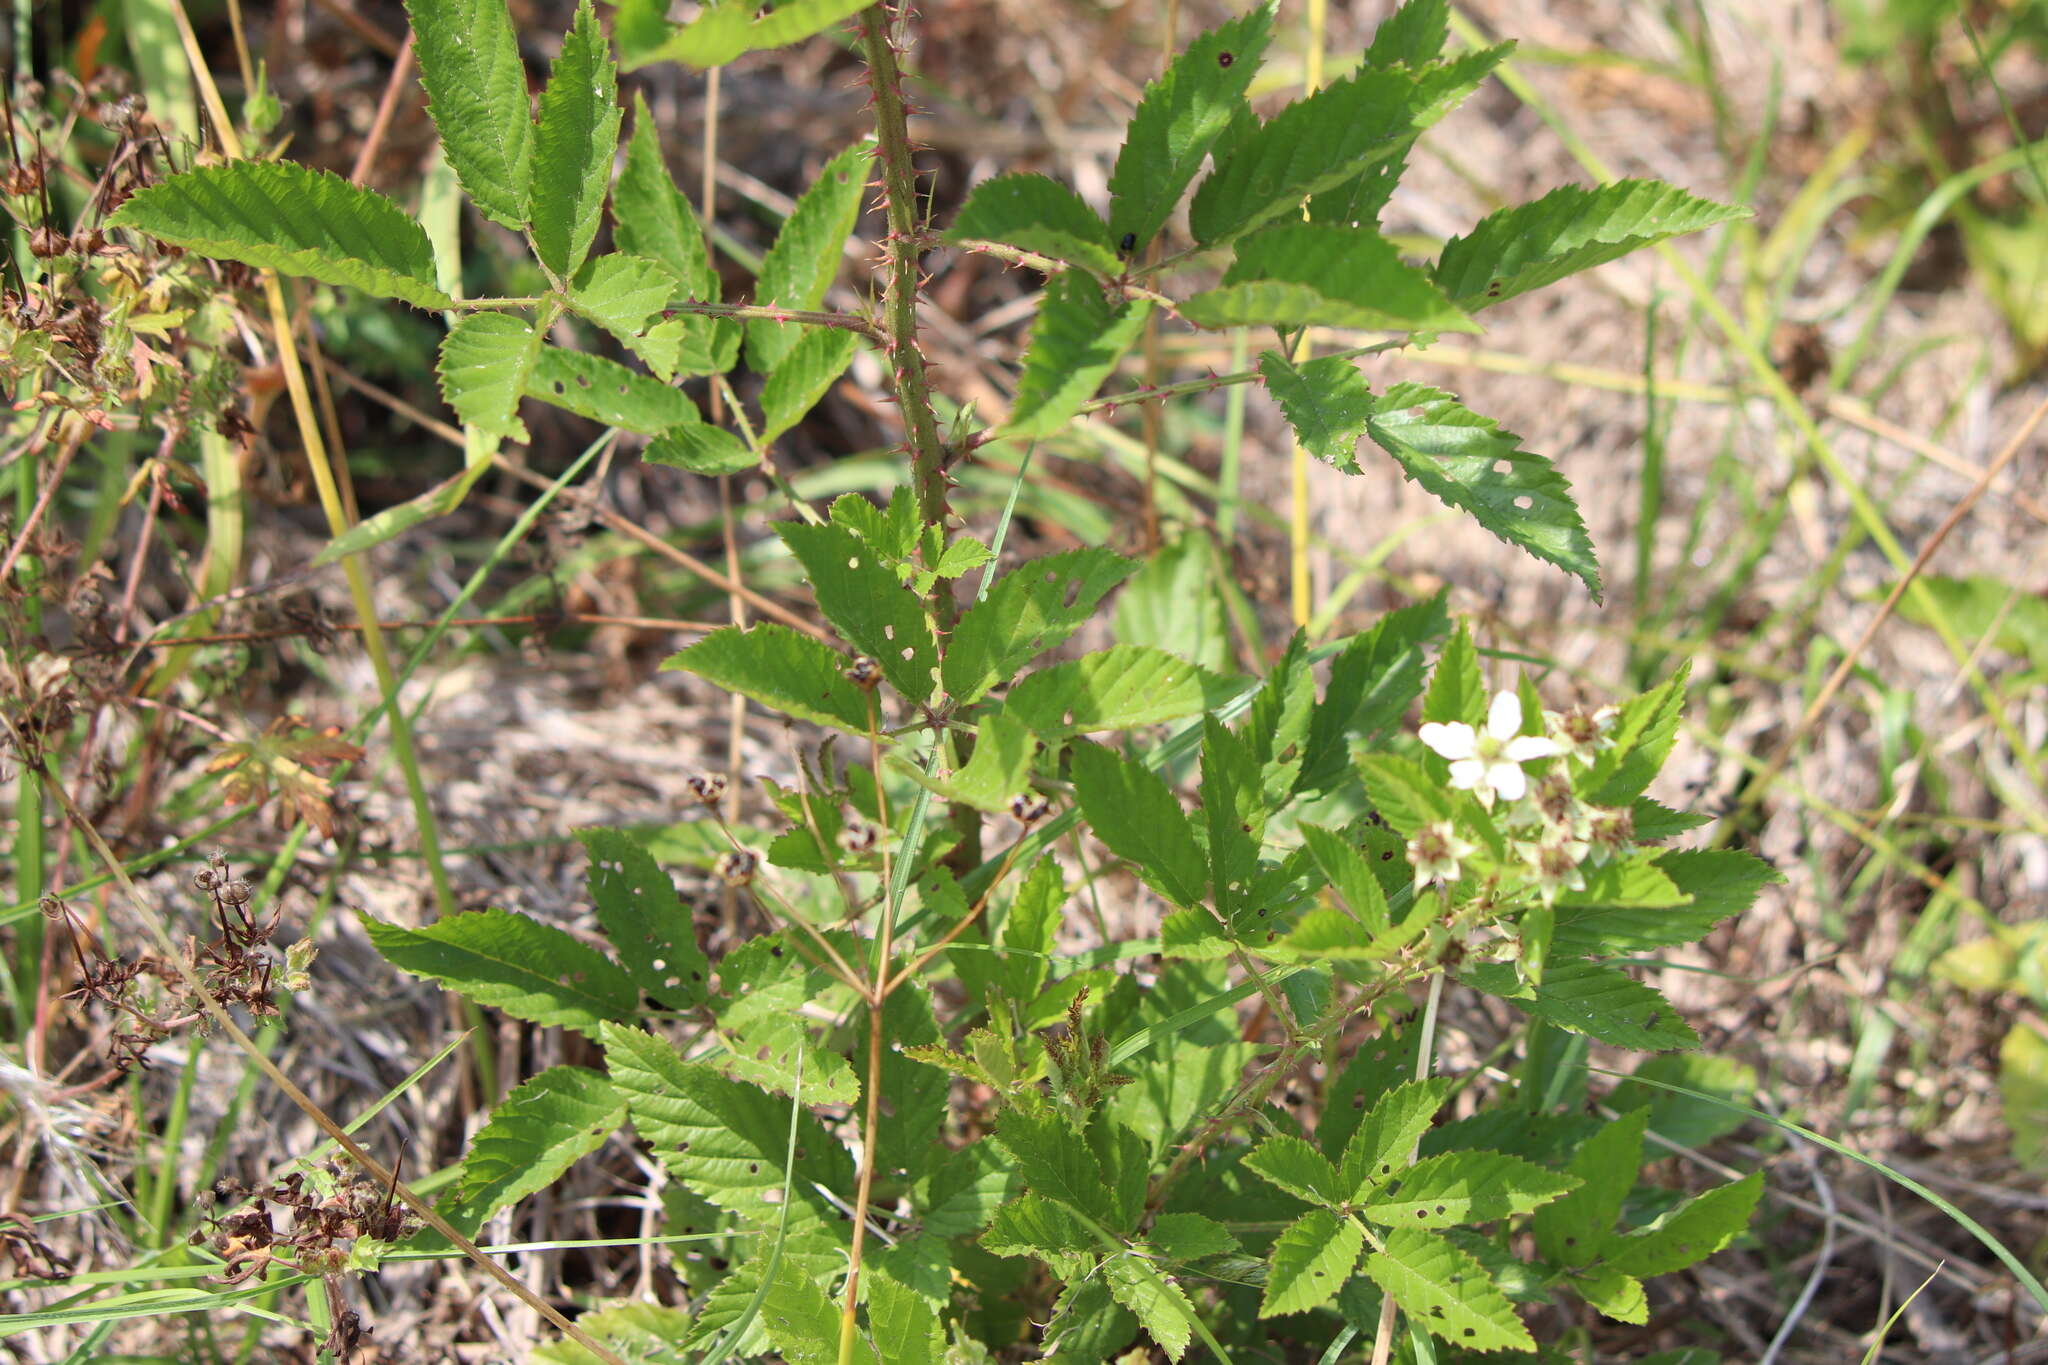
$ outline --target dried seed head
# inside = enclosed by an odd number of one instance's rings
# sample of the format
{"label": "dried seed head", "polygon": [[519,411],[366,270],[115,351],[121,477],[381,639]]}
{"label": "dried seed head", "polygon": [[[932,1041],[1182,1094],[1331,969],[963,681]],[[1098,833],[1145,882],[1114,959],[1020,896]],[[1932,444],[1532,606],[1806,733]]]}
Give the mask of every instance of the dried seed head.
{"label": "dried seed head", "polygon": [[728,782],[724,773],[692,774],[685,783],[697,802],[707,807],[715,807],[719,805],[727,792]]}
{"label": "dried seed head", "polygon": [[253,896],[253,890],[247,882],[238,878],[233,878],[218,887],[217,896],[223,904],[238,907],[247,904]]}
{"label": "dried seed head", "polygon": [[843,672],[845,677],[863,690],[871,690],[878,686],[882,680],[880,665],[874,658],[864,655],[855,657]]}
{"label": "dried seed head", "polygon": [[29,236],[29,247],[31,254],[40,259],[50,259],[66,255],[70,249],[69,236],[48,225],[42,225],[32,230]]}
{"label": "dried seed head", "polygon": [[1034,792],[1025,792],[1014,796],[1010,803],[1010,811],[1014,818],[1023,824],[1030,825],[1045,817],[1050,812],[1050,801],[1042,795]]}
{"label": "dried seed head", "polygon": [[210,867],[204,867],[195,872],[193,879],[194,886],[199,890],[211,892],[215,887],[219,879],[215,871]]}
{"label": "dried seed head", "polygon": [[877,827],[865,821],[855,820],[845,825],[837,835],[837,843],[842,850],[857,855],[868,853],[876,847],[880,836]]}
{"label": "dried seed head", "polygon": [[737,887],[748,885],[757,873],[759,865],[759,856],[749,850],[739,849],[721,854],[714,864],[713,871],[726,885]]}
{"label": "dried seed head", "polygon": [[45,183],[45,172],[41,161],[34,160],[16,164],[6,174],[0,185],[9,196],[24,197],[35,195]]}

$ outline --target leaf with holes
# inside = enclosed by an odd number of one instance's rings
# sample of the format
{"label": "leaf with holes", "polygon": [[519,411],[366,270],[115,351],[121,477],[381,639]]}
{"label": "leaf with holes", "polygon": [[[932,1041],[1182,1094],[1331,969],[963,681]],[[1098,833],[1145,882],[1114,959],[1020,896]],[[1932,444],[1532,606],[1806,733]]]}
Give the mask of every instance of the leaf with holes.
{"label": "leaf with holes", "polygon": [[1583,960],[1551,961],[1539,987],[1521,983],[1512,963],[1479,963],[1460,972],[1458,977],[1474,987],[1513,1002],[1526,1013],[1565,1029],[1616,1046],[1645,1051],[1698,1048],[1698,1036],[1663,996],[1616,969]]}
{"label": "leaf with holes", "polygon": [[1023,439],[1047,436],[1061,430],[1098,388],[1139,336],[1153,306],[1148,300],[1134,299],[1112,304],[1095,278],[1073,271],[1053,279],[1042,295],[1026,353],[1015,402],[1000,435]]}
{"label": "leaf with holes", "polygon": [[840,525],[777,524],[777,532],[804,567],[821,611],[854,647],[876,660],[886,678],[900,692],[914,701],[926,701],[932,693],[938,648],[921,602],[853,533]]}
{"label": "leaf with holes", "polygon": [[1103,1263],[1103,1276],[1114,1298],[1132,1313],[1169,1358],[1177,1362],[1184,1355],[1192,1337],[1196,1321],[1194,1308],[1184,1292],[1147,1259],[1135,1254],[1114,1255]]}
{"label": "leaf with holes", "polygon": [[1520,449],[1520,437],[1462,406],[1449,393],[1405,382],[1379,396],[1367,432],[1423,488],[1447,504],[1469,511],[1491,534],[1581,578],[1597,603],[1602,595],[1596,556],[1567,483],[1547,458]]}
{"label": "leaf with holes", "polygon": [[667,429],[642,451],[642,460],[708,476],[733,474],[758,465],[759,459],[733,432],[701,422],[687,422]]}
{"label": "leaf with holes", "polygon": [[442,395],[461,421],[491,439],[530,440],[528,431],[516,413],[541,346],[541,334],[531,320],[508,313],[473,313],[460,319],[442,340],[438,369]]}
{"label": "leaf with holes", "polygon": [[1399,1173],[1398,1190],[1388,1181],[1363,1201],[1362,1214],[1382,1226],[1437,1228],[1488,1222],[1535,1209],[1570,1192],[1580,1183],[1576,1177],[1561,1175],[1509,1154],[1484,1151],[1457,1151],[1424,1158]]}
{"label": "leaf with holes", "polygon": [[1286,1134],[1267,1137],[1244,1158],[1243,1165],[1257,1175],[1304,1202],[1334,1206],[1347,1202],[1338,1172],[1329,1160],[1304,1139]]}
{"label": "leaf with holes", "polygon": [[1218,287],[1192,296],[1179,307],[1182,315],[1198,326],[1214,329],[1256,324],[1285,329],[1322,326],[1378,330],[1475,332],[1481,329],[1443,295],[1424,272],[1403,262],[1394,247],[1373,228],[1293,221],[1269,227],[1239,242],[1235,258]]}
{"label": "leaf with holes", "polygon": [[1365,1234],[1356,1222],[1325,1209],[1314,1209],[1292,1224],[1274,1241],[1269,1257],[1269,1273],[1257,1316],[1263,1318],[1306,1311],[1329,1303],[1349,1278],[1364,1245]]}
{"label": "leaf with holes", "polygon": [[1480,1262],[1442,1238],[1415,1229],[1396,1229],[1388,1234],[1384,1248],[1365,1257],[1364,1272],[1400,1306],[1411,1322],[1442,1340],[1477,1352],[1510,1349],[1535,1351],[1535,1343],[1501,1290],[1495,1285]]}
{"label": "leaf with holes", "polygon": [[1747,1228],[1762,1191],[1762,1172],[1754,1172],[1743,1179],[1710,1189],[1663,1215],[1649,1226],[1618,1237],[1604,1249],[1604,1263],[1619,1273],[1639,1277],[1670,1273],[1696,1263],[1720,1250]]}
{"label": "leaf with holes", "polygon": [[595,236],[609,187],[622,116],[618,103],[616,73],[608,41],[588,0],[580,0],[574,24],[565,38],[541,98],[533,152],[532,241],[541,262],[559,278],[568,279],[578,271]]}
{"label": "leaf with holes", "polygon": [[520,914],[494,909],[453,915],[413,930],[365,916],[365,928],[378,952],[403,972],[435,980],[482,1004],[526,1021],[595,1033],[602,1021],[631,1019],[639,1007],[638,994],[629,976],[608,958],[565,931]]}
{"label": "leaf with holes", "polygon": [[690,907],[679,895],[673,881],[639,842],[620,830],[593,828],[576,833],[590,861],[589,886],[600,923],[627,973],[643,991],[670,1009],[690,1009],[704,1002],[709,992],[709,964],[692,931]]}
{"label": "leaf with holes", "polygon": [[[845,149],[825,166],[817,180],[801,196],[763,259],[757,278],[755,304],[799,310],[818,310],[838,270],[847,242],[859,216],[871,146],[865,140]],[[746,326],[746,349],[749,366],[766,375],[774,372],[806,330],[796,325],[753,320]]]}
{"label": "leaf with holes", "polygon": [[1531,1225],[1539,1254],[1554,1265],[1572,1267],[1589,1265],[1599,1258],[1640,1171],[1649,1107],[1638,1107],[1597,1130],[1574,1150],[1567,1169],[1582,1182],[1575,1191],[1537,1211]]}
{"label": "leaf with holes", "polygon": [[1751,210],[1702,199],[1661,181],[1624,180],[1593,188],[1563,186],[1534,201],[1492,213],[1466,235],[1447,242],[1435,271],[1437,283],[1462,307],[1476,311],[1557,281],[1668,238],[1751,216]]}
{"label": "leaf with holes", "polygon": [[522,1083],[495,1106],[472,1140],[460,1167],[460,1184],[454,1202],[439,1211],[469,1236],[492,1214],[552,1185],[578,1159],[601,1146],[626,1119],[625,1101],[601,1074],[585,1068],[556,1065]]}
{"label": "leaf with holes", "polygon": [[1139,566],[1136,562],[1094,546],[1047,555],[1023,565],[997,579],[983,599],[964,612],[951,635],[941,671],[947,694],[962,705],[979,700],[992,687],[1015,676],[1022,666],[1060,644],[1092,616],[1096,605]]}
{"label": "leaf with holes", "polygon": [[868,695],[843,675],[850,660],[822,642],[778,624],[766,623],[747,628],[729,627],[714,632],[666,660],[661,668],[693,672],[720,686],[795,717],[865,735],[869,725]]}
{"label": "leaf with holes", "polygon": [[453,301],[437,287],[433,250],[425,231],[392,200],[328,173],[294,163],[242,161],[175,174],[134,193],[108,221],[109,226],[134,229],[189,251],[396,298],[423,309],[447,309]]}
{"label": "leaf with holes", "polygon": [[1373,394],[1353,358],[1329,356],[1298,363],[1275,351],[1266,351],[1260,356],[1259,371],[1303,447],[1317,458],[1346,473],[1360,473],[1356,455],[1357,444],[1376,408]]}
{"label": "leaf with holes", "polygon": [[534,132],[525,71],[506,0],[408,0],[415,55],[446,159],[466,194],[481,212],[515,232],[526,227]]}
{"label": "leaf with holes", "polygon": [[678,425],[702,421],[695,404],[687,394],[602,357],[547,345],[538,352],[526,385],[528,395],[608,426],[649,434],[658,434]]}
{"label": "leaf with holes", "polygon": [[1131,256],[1144,249],[1168,219],[1203,161],[1239,113],[1270,37],[1274,8],[1262,3],[1243,16],[1197,37],[1146,89],[1131,120],[1111,176],[1110,241],[1131,240]]}
{"label": "leaf with holes", "polygon": [[579,273],[567,297],[571,309],[631,347],[646,328],[649,320],[667,305],[675,290],[675,279],[666,267],[650,259],[614,252],[590,261]]}
{"label": "leaf with holes", "polygon": [[1004,709],[1047,740],[1105,730],[1120,730],[1203,713],[1236,698],[1245,688],[1241,680],[1213,673],[1166,652],[1141,646],[1121,645],[1035,671],[1011,689]]}
{"label": "leaf with holes", "polygon": [[1341,1185],[1347,1202],[1361,1200],[1411,1164],[1413,1152],[1452,1090],[1452,1082],[1446,1077],[1432,1077],[1399,1084],[1382,1093],[1348,1138],[1342,1154]]}
{"label": "leaf with holes", "polygon": [[854,332],[839,328],[815,327],[807,329],[794,346],[790,347],[769,376],[760,396],[764,421],[758,439],[763,448],[803,419],[851,364],[858,344]]}
{"label": "leaf with holes", "polygon": [[981,241],[998,243],[1073,264],[1107,277],[1123,270],[1107,225],[1070,189],[1040,174],[1014,173],[995,177],[975,187],[955,218],[946,240],[957,244]]}

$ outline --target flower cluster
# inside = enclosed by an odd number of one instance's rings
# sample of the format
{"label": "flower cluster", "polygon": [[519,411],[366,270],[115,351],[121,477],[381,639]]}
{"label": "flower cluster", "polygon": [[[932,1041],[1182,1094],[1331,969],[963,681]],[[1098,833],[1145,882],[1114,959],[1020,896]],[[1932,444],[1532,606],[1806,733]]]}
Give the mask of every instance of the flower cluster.
{"label": "flower cluster", "polygon": [[[1549,905],[1564,891],[1584,888],[1586,868],[1625,854],[1635,838],[1631,811],[1588,804],[1575,790],[1574,779],[1613,744],[1614,707],[1541,714],[1543,734],[1524,734],[1524,711],[1518,694],[1505,690],[1493,697],[1483,729],[1461,723],[1425,723],[1418,732],[1423,744],[1448,762],[1450,787],[1471,792],[1492,818],[1512,857],[1508,870]],[[1417,887],[1456,882],[1479,847],[1447,819],[1423,827],[1407,843]]]}

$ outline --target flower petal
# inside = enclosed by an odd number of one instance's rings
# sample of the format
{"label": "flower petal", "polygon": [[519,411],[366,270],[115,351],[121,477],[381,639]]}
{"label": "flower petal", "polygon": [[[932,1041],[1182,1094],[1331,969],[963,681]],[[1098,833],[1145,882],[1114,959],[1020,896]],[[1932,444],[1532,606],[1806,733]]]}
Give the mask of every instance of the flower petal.
{"label": "flower petal", "polygon": [[1476,735],[1471,726],[1462,723],[1446,724],[1432,722],[1423,724],[1419,729],[1418,736],[1427,747],[1446,759],[1459,760],[1471,759],[1476,751]]}
{"label": "flower petal", "polygon": [[1551,739],[1535,736],[1519,736],[1509,741],[1503,751],[1504,757],[1512,762],[1521,763],[1555,755],[1561,751],[1557,743]]}
{"label": "flower petal", "polygon": [[1499,762],[1486,769],[1485,783],[1501,796],[1510,801],[1520,800],[1527,790],[1527,780],[1519,764],[1511,762]]}
{"label": "flower petal", "polygon": [[1449,775],[1450,784],[1454,789],[1469,790],[1479,785],[1487,778],[1487,764],[1476,758],[1462,758],[1450,764]]}

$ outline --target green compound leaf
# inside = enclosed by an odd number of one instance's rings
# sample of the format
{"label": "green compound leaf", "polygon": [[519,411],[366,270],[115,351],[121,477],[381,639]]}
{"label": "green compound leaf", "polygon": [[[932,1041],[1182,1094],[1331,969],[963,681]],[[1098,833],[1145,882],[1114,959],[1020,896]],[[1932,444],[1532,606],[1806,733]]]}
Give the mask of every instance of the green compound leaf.
{"label": "green compound leaf", "polygon": [[666,336],[658,337],[651,346],[643,335],[650,319],[667,305],[675,289],[675,281],[667,268],[649,259],[615,253],[590,261],[580,273],[567,298],[571,309],[604,329],[642,357],[663,381],[673,378],[680,347]]}
{"label": "green compound leaf", "polygon": [[[872,144],[864,140],[847,148],[825,166],[817,181],[801,196],[764,258],[758,275],[755,303],[798,310],[818,310],[838,270],[848,236],[853,232],[859,214]],[[749,366],[766,375],[774,372],[806,330],[798,325],[755,321],[746,326],[746,348]]]}
{"label": "green compound leaf", "polygon": [[634,133],[629,141],[624,165],[612,195],[615,240],[620,251],[659,262],[671,272],[684,296],[711,303],[719,300],[719,277],[709,261],[705,233],[689,199],[678,189],[666,166],[657,129],[643,95],[635,94]]}
{"label": "green compound leaf", "polygon": [[1494,1284],[1479,1261],[1444,1239],[1414,1229],[1397,1229],[1387,1234],[1385,1249],[1366,1256],[1364,1272],[1400,1306],[1411,1322],[1442,1340],[1477,1352],[1510,1349],[1535,1351],[1535,1343],[1502,1291]]}
{"label": "green compound leaf", "polygon": [[992,1254],[1005,1257],[1032,1257],[1045,1261],[1061,1279],[1076,1279],[1091,1267],[1099,1250],[1092,1234],[1064,1205],[1036,1192],[1026,1194],[998,1209],[979,1244]]}
{"label": "green compound leaf", "polygon": [[539,351],[527,382],[527,394],[605,425],[652,435],[680,425],[702,421],[694,401],[686,394],[603,357],[547,345]]}
{"label": "green compound leaf", "polygon": [[1100,275],[1115,275],[1122,270],[1108,227],[1074,191],[1045,176],[1031,173],[1012,173],[991,178],[976,187],[958,213],[946,239],[957,244],[979,240],[1003,244],[1081,266]]}
{"label": "green compound leaf", "polygon": [[1470,512],[1492,535],[1582,579],[1596,602],[1601,599],[1601,585],[1594,550],[1566,481],[1546,458],[1520,449],[1521,438],[1459,404],[1450,394],[1425,386],[1403,382],[1379,397],[1367,431],[1426,491],[1448,504]]}
{"label": "green compound leaf", "polygon": [[790,1258],[778,1262],[761,1302],[761,1320],[770,1339],[787,1365],[882,1365],[872,1344],[856,1333],[848,1356],[840,1355],[840,1309],[834,1304],[816,1276]]}
{"label": "green compound leaf", "polygon": [[1531,1211],[1570,1192],[1580,1183],[1576,1177],[1561,1175],[1514,1156],[1495,1152],[1461,1151],[1425,1158],[1399,1174],[1398,1191],[1386,1182],[1365,1201],[1361,1212],[1371,1221],[1389,1227],[1437,1228],[1486,1222]]}
{"label": "green compound leaf", "polygon": [[807,571],[820,610],[853,646],[878,662],[885,677],[903,695],[920,703],[932,694],[937,658],[936,642],[919,598],[849,530],[836,524],[813,525],[782,522],[775,529]]}
{"label": "green compound leaf", "polygon": [[476,208],[515,232],[526,227],[534,129],[524,70],[506,0],[408,0],[420,78],[449,165]]}
{"label": "green compound leaf", "polygon": [[[999,709],[988,712],[981,718],[972,757],[950,778],[926,778],[923,783],[942,796],[996,815],[1008,810],[1011,799],[1024,791],[1041,743],[1022,725]],[[914,776],[922,777],[921,769],[909,769]]]}
{"label": "green compound leaf", "polygon": [[728,373],[737,363],[742,335],[741,324],[729,318],[681,314],[656,323],[628,344],[664,380],[680,376],[696,376]]}
{"label": "green compound leaf", "polygon": [[1368,754],[1359,758],[1356,765],[1375,810],[1391,827],[1405,837],[1412,838],[1426,825],[1451,819],[1455,809],[1450,792],[1432,778],[1427,770],[1415,761],[1391,754]]}
{"label": "green compound leaf", "polygon": [[1033,1192],[1093,1216],[1103,1211],[1106,1189],[1102,1167],[1083,1136],[1064,1119],[1050,1111],[1013,1107],[1005,1113],[992,1140],[1010,1156],[1014,1171]]}
{"label": "green compound leaf", "polygon": [[1595,1131],[1574,1153],[1567,1169],[1581,1180],[1580,1188],[1537,1211],[1531,1223],[1540,1255],[1557,1266],[1587,1266],[1599,1258],[1639,1173],[1649,1108],[1644,1105]]}
{"label": "green compound leaf", "polygon": [[1406,0],[1396,11],[1379,24],[1364,58],[1365,64],[1376,69],[1400,65],[1419,69],[1438,59],[1448,37],[1449,19],[1447,0]]}
{"label": "green compound leaf", "polygon": [[789,348],[768,378],[761,395],[763,426],[757,440],[764,447],[802,420],[853,361],[858,339],[850,330],[828,327],[813,327],[805,330],[795,345]]}
{"label": "green compound leaf", "polygon": [[1015,403],[1000,435],[1024,439],[1047,436],[1061,430],[1095,391],[1138,337],[1153,306],[1149,300],[1133,299],[1113,306],[1094,277],[1070,271],[1052,280],[1044,291],[1025,356]]}
{"label": "green compound leaf", "polygon": [[609,186],[622,116],[617,97],[617,74],[607,39],[588,0],[580,0],[574,25],[565,39],[541,98],[533,152],[532,241],[541,262],[559,278],[566,279],[577,273],[595,236]]}
{"label": "green compound leaf", "polygon": [[1170,1261],[1184,1263],[1226,1254],[1237,1249],[1239,1242],[1222,1224],[1206,1216],[1190,1212],[1159,1213],[1146,1237],[1146,1243]]}
{"label": "green compound leaf", "polygon": [[1235,697],[1243,690],[1243,681],[1210,672],[1169,653],[1143,646],[1121,645],[1036,671],[1010,690],[1004,709],[1047,740],[1104,730],[1121,730],[1210,711]]}
{"label": "green compound leaf", "polygon": [[1343,184],[1404,153],[1415,137],[1471,92],[1511,48],[1504,46],[1470,53],[1417,74],[1403,69],[1366,69],[1292,104],[1236,143],[1197,190],[1188,219],[1197,241],[1205,245],[1224,244],[1299,208],[1307,197]]}
{"label": "green compound leaf", "polygon": [[1093,831],[1113,853],[1137,866],[1148,882],[1177,906],[1198,907],[1207,891],[1207,861],[1185,813],[1165,783],[1149,769],[1100,746],[1082,741],[1071,749],[1071,770],[1077,799]]}
{"label": "green compound leaf", "polygon": [[704,1003],[709,993],[710,964],[692,933],[690,909],[678,894],[672,879],[639,843],[622,831],[596,828],[576,832],[590,860],[589,884],[599,920],[623,967],[639,988],[670,1009],[688,1009]]}
{"label": "green compound leaf", "polygon": [[443,397],[462,422],[491,438],[527,441],[531,437],[516,413],[541,345],[541,334],[531,320],[510,313],[474,313],[460,319],[442,340],[438,370]]}
{"label": "green compound leaf", "polygon": [[[1752,854],[1733,850],[1640,852],[1634,860],[1593,870],[1584,889],[1559,898],[1556,948],[1577,957],[1633,954],[1697,941],[1723,920],[1753,904],[1762,887],[1783,877]],[[1660,888],[1666,895],[1643,894]]]}
{"label": "green compound leaf", "polygon": [[520,914],[494,909],[454,915],[415,930],[365,917],[365,927],[378,953],[407,974],[436,980],[483,1005],[531,1022],[595,1033],[602,1021],[631,1019],[639,1007],[638,992],[628,975],[608,958],[565,931]]}
{"label": "green compound leaf", "polygon": [[843,675],[850,660],[822,642],[784,626],[768,623],[745,629],[730,627],[714,632],[664,661],[662,669],[687,671],[793,717],[864,735],[869,727],[869,696]]}
{"label": "green compound leaf", "polygon": [[1347,1201],[1338,1171],[1329,1159],[1302,1138],[1284,1134],[1269,1137],[1243,1159],[1243,1165],[1277,1187],[1310,1204],[1337,1205]]}
{"label": "green compound leaf", "polygon": [[1531,987],[1517,980],[1513,963],[1479,964],[1460,973],[1460,979],[1483,991],[1511,1001],[1531,1015],[1605,1043],[1641,1051],[1659,1051],[1696,1048],[1700,1042],[1690,1027],[1662,995],[1614,968],[1581,960],[1551,961],[1540,986]]}
{"label": "green compound leaf", "polygon": [[596,1149],[626,1120],[626,1102],[601,1074],[578,1066],[553,1066],[517,1087],[498,1104],[473,1139],[461,1166],[461,1182],[454,1205],[439,1210],[465,1232],[472,1231],[493,1213],[551,1185],[579,1158]]}
{"label": "green compound leaf", "polygon": [[1346,473],[1360,473],[1356,457],[1356,446],[1375,411],[1375,398],[1353,359],[1334,355],[1297,363],[1276,351],[1266,351],[1260,357],[1258,369],[1304,448],[1316,457]]}
{"label": "green compound leaf", "polygon": [[1048,555],[1025,564],[996,580],[985,597],[962,615],[950,637],[941,672],[947,693],[962,705],[977,701],[996,685],[1014,677],[1023,666],[1064,641],[1093,615],[1097,603],[1138,568],[1138,562],[1101,548],[1089,547]]}
{"label": "green compound leaf", "polygon": [[690,23],[678,26],[666,22],[666,5],[657,0],[630,0],[619,7],[618,32],[628,71],[663,59],[678,61],[701,70],[725,64],[748,52],[789,45],[817,34],[866,7],[867,0],[784,0],[769,6],[753,0],[714,0]]}
{"label": "green compound leaf", "polygon": [[732,474],[756,466],[760,461],[734,433],[700,422],[689,422],[668,429],[647,446],[641,456],[646,461],[709,476]]}
{"label": "green compound leaf", "polygon": [[1669,1273],[1694,1264],[1722,1249],[1747,1227],[1762,1190],[1762,1172],[1756,1172],[1738,1181],[1711,1189],[1674,1209],[1649,1226],[1616,1239],[1606,1250],[1605,1265],[1629,1276],[1651,1276]]}
{"label": "green compound leaf", "polygon": [[1595,1310],[1614,1320],[1639,1325],[1648,1321],[1647,1297],[1640,1280],[1611,1269],[1604,1269],[1592,1275],[1571,1280],[1570,1287]]}
{"label": "green compound leaf", "polygon": [[1269,1272],[1258,1315],[1263,1318],[1306,1311],[1323,1305],[1333,1298],[1349,1278],[1363,1248],[1365,1234],[1356,1222],[1325,1209],[1312,1210],[1282,1232],[1272,1245]]}
{"label": "green compound leaf", "polygon": [[1173,1361],[1179,1361],[1186,1351],[1196,1326],[1195,1310],[1183,1290],[1167,1279],[1151,1261],[1135,1254],[1113,1256],[1103,1264],[1103,1275],[1113,1297],[1136,1317],[1145,1330]]}
{"label": "green compound leaf", "polygon": [[135,193],[109,220],[109,226],[130,228],[211,258],[236,261],[401,300],[423,309],[447,309],[453,301],[437,287],[433,251],[425,231],[392,200],[328,173],[294,163],[242,161],[179,173]]}
{"label": "green compound leaf", "polygon": [[1198,326],[1216,328],[1257,324],[1289,329],[1310,325],[1379,330],[1475,332],[1481,329],[1443,295],[1425,272],[1401,261],[1398,251],[1373,228],[1293,221],[1269,227],[1239,242],[1235,259],[1218,288],[1194,295],[1179,307],[1183,316]]}
{"label": "green compound leaf", "polygon": [[1752,215],[1750,210],[1698,198],[1674,186],[1651,180],[1625,180],[1591,189],[1564,185],[1537,200],[1491,214],[1464,237],[1453,239],[1445,246],[1435,272],[1438,285],[1460,306],[1474,311],[1544,286],[1662,240]]}
{"label": "green compound leaf", "polygon": [[[781,1217],[791,1104],[752,1085],[725,1077],[707,1065],[685,1061],[670,1043],[640,1028],[610,1024],[601,1030],[607,1066],[613,1084],[624,1097],[634,1126],[666,1166],[683,1183],[716,1206],[735,1212],[748,1222],[773,1228]],[[823,1190],[838,1198],[854,1187],[855,1172],[846,1149],[806,1110],[797,1117],[797,1153],[788,1214],[792,1237],[819,1231],[839,1246],[847,1242],[843,1215]]]}
{"label": "green compound leaf", "polygon": [[1450,1093],[1453,1084],[1448,1077],[1433,1077],[1396,1085],[1382,1094],[1348,1139],[1342,1157],[1341,1186],[1350,1201],[1358,1201],[1409,1166],[1413,1152]]}
{"label": "green compound leaf", "polygon": [[1196,38],[1159,78],[1149,84],[1131,121],[1109,182],[1112,198],[1108,235],[1111,242],[1131,241],[1130,258],[1145,248],[1165,223],[1203,161],[1239,114],[1270,37],[1273,7],[1262,3],[1244,16]]}

